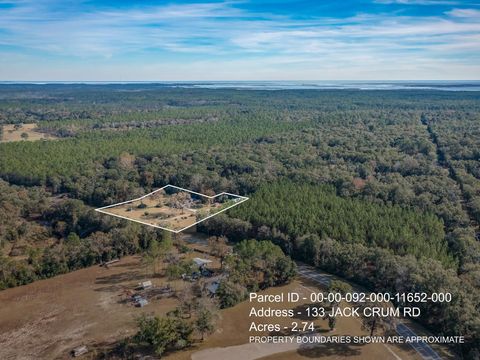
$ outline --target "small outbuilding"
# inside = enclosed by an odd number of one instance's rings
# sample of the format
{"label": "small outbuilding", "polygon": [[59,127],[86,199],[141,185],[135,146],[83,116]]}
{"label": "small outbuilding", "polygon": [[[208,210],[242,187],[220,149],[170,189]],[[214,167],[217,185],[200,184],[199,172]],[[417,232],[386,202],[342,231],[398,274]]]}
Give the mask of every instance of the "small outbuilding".
{"label": "small outbuilding", "polygon": [[212,260],[211,260],[200,258],[196,257],[198,258],[194,258],[193,261],[195,264],[201,268],[205,267],[208,264],[212,263]]}
{"label": "small outbuilding", "polygon": [[153,285],[151,281],[146,281],[139,283],[139,287],[143,290],[145,290],[153,287]]}

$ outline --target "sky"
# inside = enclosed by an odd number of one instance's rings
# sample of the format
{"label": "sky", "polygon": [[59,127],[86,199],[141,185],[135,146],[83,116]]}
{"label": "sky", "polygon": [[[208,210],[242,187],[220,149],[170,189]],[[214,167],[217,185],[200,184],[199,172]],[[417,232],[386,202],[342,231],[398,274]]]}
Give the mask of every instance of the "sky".
{"label": "sky", "polygon": [[430,0],[341,0],[294,1],[284,0],[234,1],[72,0],[0,0],[0,81],[183,81],[228,80],[480,80],[480,1]]}

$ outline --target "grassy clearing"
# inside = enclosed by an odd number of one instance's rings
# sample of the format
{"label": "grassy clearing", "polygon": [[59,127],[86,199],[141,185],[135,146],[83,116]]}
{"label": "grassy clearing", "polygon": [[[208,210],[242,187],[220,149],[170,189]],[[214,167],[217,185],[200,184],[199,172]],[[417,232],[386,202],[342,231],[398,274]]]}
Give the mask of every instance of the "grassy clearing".
{"label": "grassy clearing", "polygon": [[32,123],[28,124],[13,124],[3,125],[3,130],[0,138],[0,142],[8,142],[29,141],[33,141],[45,139],[55,139],[56,137],[50,134],[42,133],[37,130],[37,124]]}

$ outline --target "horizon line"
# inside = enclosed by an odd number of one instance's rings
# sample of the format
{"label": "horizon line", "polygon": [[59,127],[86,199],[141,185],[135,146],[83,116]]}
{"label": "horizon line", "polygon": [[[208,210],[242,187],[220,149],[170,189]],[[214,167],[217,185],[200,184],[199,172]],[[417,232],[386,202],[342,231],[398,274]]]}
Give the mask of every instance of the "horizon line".
{"label": "horizon line", "polygon": [[343,79],[321,80],[323,79],[311,80],[284,80],[280,79],[272,80],[261,80],[256,79],[248,80],[181,80],[107,80],[0,80],[0,84],[7,83],[172,83],[185,82],[190,83],[213,82],[217,83],[228,82],[305,82],[309,83],[316,82],[363,82],[367,81],[372,82],[480,82],[480,78],[478,79],[406,79],[402,80],[394,79],[357,79],[355,80]]}

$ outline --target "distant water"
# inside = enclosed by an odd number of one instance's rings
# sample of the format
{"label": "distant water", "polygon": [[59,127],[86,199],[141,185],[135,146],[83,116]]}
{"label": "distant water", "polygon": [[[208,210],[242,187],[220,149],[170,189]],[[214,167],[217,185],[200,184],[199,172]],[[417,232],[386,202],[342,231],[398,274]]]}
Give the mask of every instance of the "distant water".
{"label": "distant water", "polygon": [[224,88],[248,90],[290,90],[313,89],[345,89],[368,90],[432,90],[455,91],[480,91],[480,81],[229,81],[217,82],[198,82],[170,83],[169,86],[192,88],[201,88],[220,89]]}
{"label": "distant water", "polygon": [[121,82],[88,81],[54,82],[0,82],[0,84],[34,84],[38,85],[55,84],[75,84],[98,85],[146,84],[155,85],[163,87],[199,88],[218,89],[259,90],[292,90],[315,89],[345,89],[368,90],[431,90],[454,91],[480,91],[480,80],[462,81],[421,81],[414,80],[410,81],[143,81]]}

